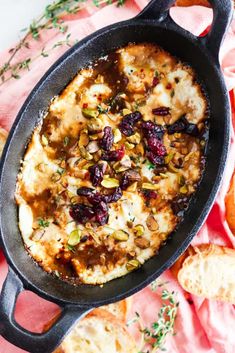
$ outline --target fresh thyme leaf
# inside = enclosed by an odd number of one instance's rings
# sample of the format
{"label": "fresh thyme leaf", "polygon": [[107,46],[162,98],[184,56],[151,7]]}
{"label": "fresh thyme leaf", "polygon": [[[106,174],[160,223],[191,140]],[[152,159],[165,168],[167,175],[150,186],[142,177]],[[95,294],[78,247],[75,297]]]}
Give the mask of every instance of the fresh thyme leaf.
{"label": "fresh thyme leaf", "polygon": [[108,108],[104,108],[100,105],[97,105],[97,109],[100,115],[101,114],[106,114],[108,112]]}
{"label": "fresh thyme leaf", "polygon": [[43,218],[39,218],[41,219],[38,219],[38,225],[43,228],[49,227],[49,223],[50,225],[49,221],[43,219]]}
{"label": "fresh thyme leaf", "polygon": [[[164,346],[166,339],[168,335],[175,335],[174,328],[175,321],[179,304],[176,299],[174,291],[170,292],[169,290],[164,287],[161,291],[161,295],[162,305],[159,311],[156,316],[156,320],[152,323],[150,327],[144,327],[142,319],[138,312],[133,319],[127,323],[129,325],[137,322],[139,325],[139,329],[142,335],[142,346],[138,352],[139,353],[152,353],[159,349],[163,351],[165,350]],[[168,282],[163,283],[156,279],[151,285],[152,291],[163,286]],[[146,349],[147,347],[151,347],[151,349]]]}
{"label": "fresh thyme leaf", "polygon": [[74,253],[76,251],[74,246],[67,244],[67,249],[72,252]]}
{"label": "fresh thyme leaf", "polygon": [[57,169],[56,173],[60,174],[58,175],[63,175],[65,173],[65,169],[64,168],[60,168],[58,169]]}
{"label": "fresh thyme leaf", "polygon": [[63,141],[63,145],[66,147],[67,147],[70,141],[70,138],[67,136],[65,136]]}
{"label": "fresh thyme leaf", "polygon": [[149,162],[148,163],[148,168],[149,170],[153,170],[155,167],[155,165]]}
{"label": "fresh thyme leaf", "polygon": [[[22,70],[26,69],[30,70],[29,64],[41,56],[48,57],[51,51],[56,48],[62,46],[69,46],[76,43],[77,39],[73,44],[70,40],[70,34],[66,36],[66,38],[54,44],[51,48],[46,51],[44,49],[38,53],[28,61],[29,59],[12,64],[13,60],[19,51],[24,48],[29,49],[28,39],[31,37],[36,40],[39,40],[42,31],[49,30],[53,27],[63,34],[67,34],[68,27],[62,19],[62,15],[67,14],[75,14],[86,6],[80,6],[80,4],[87,3],[87,0],[56,0],[46,6],[43,13],[28,26],[28,28],[23,28],[20,32],[25,32],[24,36],[15,47],[9,50],[10,55],[8,60],[0,66],[0,86],[12,78],[17,79],[21,77],[19,74]],[[95,6],[106,5],[113,3],[113,0],[93,0]],[[126,0],[117,0],[117,6],[123,6]]]}

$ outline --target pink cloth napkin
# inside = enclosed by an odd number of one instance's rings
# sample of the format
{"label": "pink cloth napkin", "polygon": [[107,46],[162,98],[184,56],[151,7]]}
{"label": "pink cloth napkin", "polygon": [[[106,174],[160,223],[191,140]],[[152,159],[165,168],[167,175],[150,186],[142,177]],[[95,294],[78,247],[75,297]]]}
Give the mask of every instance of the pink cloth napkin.
{"label": "pink cloth napkin", "polygon": [[[168,337],[165,346],[168,353],[235,353],[235,313],[233,305],[207,300],[192,295],[192,305],[185,298],[185,293],[171,274],[169,270],[160,277],[162,281],[169,281],[166,288],[177,291],[180,304],[175,327],[177,335]],[[20,107],[35,84],[51,65],[66,49],[58,48],[47,58],[39,57],[32,65],[30,71],[25,71],[21,80],[9,80],[4,86],[0,87],[0,125],[9,130]],[[71,38],[79,40],[95,30],[109,24],[135,16],[147,3],[147,0],[128,0],[125,6],[118,9],[113,5],[100,9],[96,9],[91,6],[87,9],[82,11],[75,16],[66,16],[65,20],[71,34]],[[219,194],[207,220],[199,233],[194,239],[193,244],[213,242],[235,248],[235,239],[230,230],[225,219],[225,208],[224,199],[235,164],[235,145],[233,132],[231,146],[223,184]],[[18,298],[15,317],[22,326],[34,332],[41,332],[45,323],[59,311],[57,306],[40,298],[32,292],[23,292]],[[175,21],[183,27],[197,35],[201,33],[210,25],[212,18],[212,10],[197,6],[190,8],[172,8],[171,14]],[[156,319],[161,300],[158,292],[154,292],[148,287],[134,296],[131,318],[137,310],[141,315],[146,325],[150,325]],[[235,21],[233,21],[220,53],[221,62],[227,85],[229,90],[235,87]],[[25,49],[20,55],[21,60],[28,56],[32,56],[44,47],[49,48],[62,36],[53,30],[48,30],[39,41],[30,41],[30,49]],[[24,351],[10,344],[0,337],[0,353],[19,353]],[[3,255],[0,250],[0,288],[7,274],[7,265]],[[0,55],[0,65],[5,62],[9,55],[7,51]],[[129,329],[138,339],[138,334],[133,326]]]}

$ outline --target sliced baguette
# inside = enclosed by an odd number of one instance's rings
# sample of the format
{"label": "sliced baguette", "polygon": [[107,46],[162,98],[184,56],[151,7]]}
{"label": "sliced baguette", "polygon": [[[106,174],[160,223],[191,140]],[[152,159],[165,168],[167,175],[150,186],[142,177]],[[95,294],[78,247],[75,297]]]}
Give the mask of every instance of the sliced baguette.
{"label": "sliced baguette", "polygon": [[103,309],[96,309],[89,314],[77,324],[54,353],[137,353],[137,348],[133,339],[128,332],[123,322],[119,320],[111,313]]}
{"label": "sliced baguette", "polygon": [[198,5],[203,6],[210,7],[210,5],[209,1],[205,0],[177,0],[176,3],[177,6],[189,6]]}
{"label": "sliced baguette", "polygon": [[235,303],[235,250],[228,248],[212,244],[207,244],[194,248],[195,252],[194,254],[190,255],[184,260],[181,268],[178,273],[178,281],[185,290],[193,294],[207,298],[212,299]]}
{"label": "sliced baguette", "polygon": [[0,127],[0,158],[7,138],[8,133],[7,132],[7,131]]}
{"label": "sliced baguette", "polygon": [[[108,311],[119,319],[125,323],[127,319],[127,317],[131,304],[131,298],[127,298],[127,299],[120,301],[116,303],[110,304],[102,307],[102,309],[104,309]],[[96,308],[94,311],[97,310]]]}
{"label": "sliced baguette", "polygon": [[233,178],[232,176],[230,187],[225,199],[226,213],[226,219],[231,230],[234,236],[235,234],[235,172],[233,176]]}

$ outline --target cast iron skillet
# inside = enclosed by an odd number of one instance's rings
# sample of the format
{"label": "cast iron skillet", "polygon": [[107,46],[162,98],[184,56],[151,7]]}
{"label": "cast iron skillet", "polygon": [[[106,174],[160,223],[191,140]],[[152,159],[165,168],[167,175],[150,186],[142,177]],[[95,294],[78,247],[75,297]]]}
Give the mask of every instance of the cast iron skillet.
{"label": "cast iron skillet", "polygon": [[[1,161],[0,188],[1,201],[0,210],[0,225],[2,245],[9,267],[9,272],[3,287],[0,299],[0,334],[10,342],[28,351],[35,353],[45,353],[50,352],[54,349],[76,321],[81,318],[94,307],[117,301],[133,294],[151,282],[170,266],[186,248],[203,223],[212,205],[219,187],[225,165],[229,141],[230,109],[228,96],[220,69],[218,58],[219,48],[231,18],[232,6],[230,0],[210,0],[214,10],[214,19],[210,33],[202,38],[198,38],[178,26],[169,15],[169,8],[175,0],[152,0],[146,8],[135,18],[109,26],[92,34],[71,49],[57,61],[43,77],[33,90],[21,109],[11,130]],[[17,222],[17,210],[14,200],[14,195],[16,179],[27,142],[43,110],[47,108],[52,97],[60,93],[76,74],[78,70],[92,60],[130,42],[149,42],[156,43],[174,55],[187,62],[195,69],[208,95],[210,106],[210,134],[208,147],[206,168],[203,179],[183,222],[174,234],[160,250],[158,255],[149,260],[138,270],[129,274],[123,278],[117,279],[105,284],[103,288],[83,285],[76,287],[55,278],[45,272],[35,264],[25,251]],[[20,292],[26,289],[31,290],[43,297],[58,304],[62,307],[62,314],[60,318],[48,332],[41,334],[32,333],[19,326],[14,319],[14,309],[16,300]]]}

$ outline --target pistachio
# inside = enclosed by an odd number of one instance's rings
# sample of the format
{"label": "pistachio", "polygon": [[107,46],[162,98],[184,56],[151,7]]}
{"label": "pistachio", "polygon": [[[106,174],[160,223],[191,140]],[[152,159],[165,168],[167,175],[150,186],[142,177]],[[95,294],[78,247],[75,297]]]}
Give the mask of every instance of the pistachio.
{"label": "pistachio", "polygon": [[46,170],[46,164],[45,163],[41,163],[37,165],[37,169],[41,172],[45,172]]}
{"label": "pistachio", "polygon": [[77,204],[79,201],[79,197],[77,196],[72,196],[70,199],[70,203],[73,204]]}
{"label": "pistachio", "polygon": [[51,176],[51,181],[56,182],[60,180],[61,179],[61,175],[58,173],[53,173]]}
{"label": "pistachio", "polygon": [[102,186],[106,188],[115,188],[119,186],[119,180],[114,178],[105,178],[107,179],[103,179],[101,183]]}
{"label": "pistachio", "polygon": [[173,159],[174,155],[174,153],[169,153],[165,158],[165,163],[167,164]]}
{"label": "pistachio", "polygon": [[113,238],[118,241],[127,241],[129,237],[129,234],[126,232],[122,230],[118,230],[114,232],[113,231],[112,236]]}
{"label": "pistachio", "polygon": [[194,151],[192,151],[186,155],[184,159],[186,160],[184,161],[188,161],[194,154]]}
{"label": "pistachio", "polygon": [[99,149],[99,147],[97,141],[93,141],[89,142],[89,143],[86,148],[87,151],[92,154],[93,153],[97,152]]}
{"label": "pistachio", "polygon": [[90,166],[91,166],[95,163],[90,162],[86,162],[88,163],[85,163],[82,167],[83,170],[88,170]]}
{"label": "pistachio", "polygon": [[135,145],[131,143],[130,144],[127,140],[124,144],[127,149],[130,150],[134,148],[135,146]]}
{"label": "pistachio", "polygon": [[144,156],[145,150],[144,152],[144,147],[142,143],[139,143],[136,147],[136,153],[142,156]]}
{"label": "pistachio", "polygon": [[149,247],[150,245],[150,241],[142,237],[139,237],[134,240],[135,245],[136,245],[141,249],[145,249]]}
{"label": "pistachio", "polygon": [[122,138],[122,136],[121,131],[117,128],[115,128],[113,132],[114,136],[114,143],[115,143],[119,142]]}
{"label": "pistachio", "polygon": [[135,192],[137,188],[137,182],[135,182],[131,184],[127,189],[127,191],[131,192]]}
{"label": "pistachio", "polygon": [[123,116],[127,115],[132,113],[132,111],[128,109],[124,108],[122,111]]}
{"label": "pistachio", "polygon": [[182,147],[180,152],[182,153],[180,154],[187,155],[188,153],[188,149],[186,147]]}
{"label": "pistachio", "polygon": [[97,116],[97,111],[89,108],[83,108],[82,110],[82,114],[87,118],[91,119],[92,118],[96,118]]}
{"label": "pistachio", "polygon": [[88,122],[87,126],[89,131],[93,133],[96,133],[102,131],[103,127],[103,123],[101,119],[99,118],[93,118]]}
{"label": "pistachio", "polygon": [[188,189],[186,185],[184,185],[180,187],[180,193],[185,194],[188,192]]}
{"label": "pistachio", "polygon": [[86,130],[82,130],[80,134],[78,145],[79,147],[83,147],[88,145],[87,144],[89,143],[89,138]]}
{"label": "pistachio", "polygon": [[178,177],[178,182],[180,186],[183,186],[185,183],[185,179],[183,175],[179,174]]}
{"label": "pistachio", "polygon": [[126,269],[129,271],[132,271],[140,267],[140,263],[137,259],[133,259],[129,261],[128,261],[126,265]]}
{"label": "pistachio", "polygon": [[139,144],[141,140],[141,137],[139,133],[137,131],[136,133],[128,137],[127,138],[128,141],[133,144]]}
{"label": "pistachio", "polygon": [[115,164],[114,162],[113,168],[117,174],[118,173],[125,171],[129,169],[129,167],[122,166],[120,163],[121,162],[116,162]]}
{"label": "pistachio", "polygon": [[42,143],[44,146],[48,146],[48,140],[46,136],[44,135],[41,136]]}
{"label": "pistachio", "polygon": [[80,229],[76,229],[74,230],[69,234],[68,245],[73,246],[77,245],[80,241],[81,237],[81,231]]}
{"label": "pistachio", "polygon": [[171,162],[169,162],[168,167],[169,170],[174,173],[178,173],[179,171],[179,169],[175,167],[173,163]]}
{"label": "pistachio", "polygon": [[159,173],[159,174],[163,179],[167,179],[168,177],[168,175],[164,173]]}
{"label": "pistachio", "polygon": [[85,147],[81,146],[80,147],[80,152],[81,156],[87,160],[92,160],[93,158],[91,154],[87,151]]}
{"label": "pistachio", "polygon": [[147,219],[146,222],[146,224],[147,226],[150,231],[157,231],[159,228],[159,226],[153,215],[150,214]]}
{"label": "pistachio", "polygon": [[133,231],[135,235],[136,236],[138,237],[143,235],[144,233],[144,226],[140,224],[137,224],[133,229]]}
{"label": "pistachio", "polygon": [[201,140],[200,142],[200,146],[203,148],[204,146],[205,148],[206,142],[205,140]]}
{"label": "pistachio", "polygon": [[99,134],[92,134],[94,135],[90,135],[89,138],[91,141],[98,140],[100,138]]}
{"label": "pistachio", "polygon": [[159,185],[157,184],[147,183],[143,183],[142,186],[143,189],[153,190],[157,190],[159,189]]}

